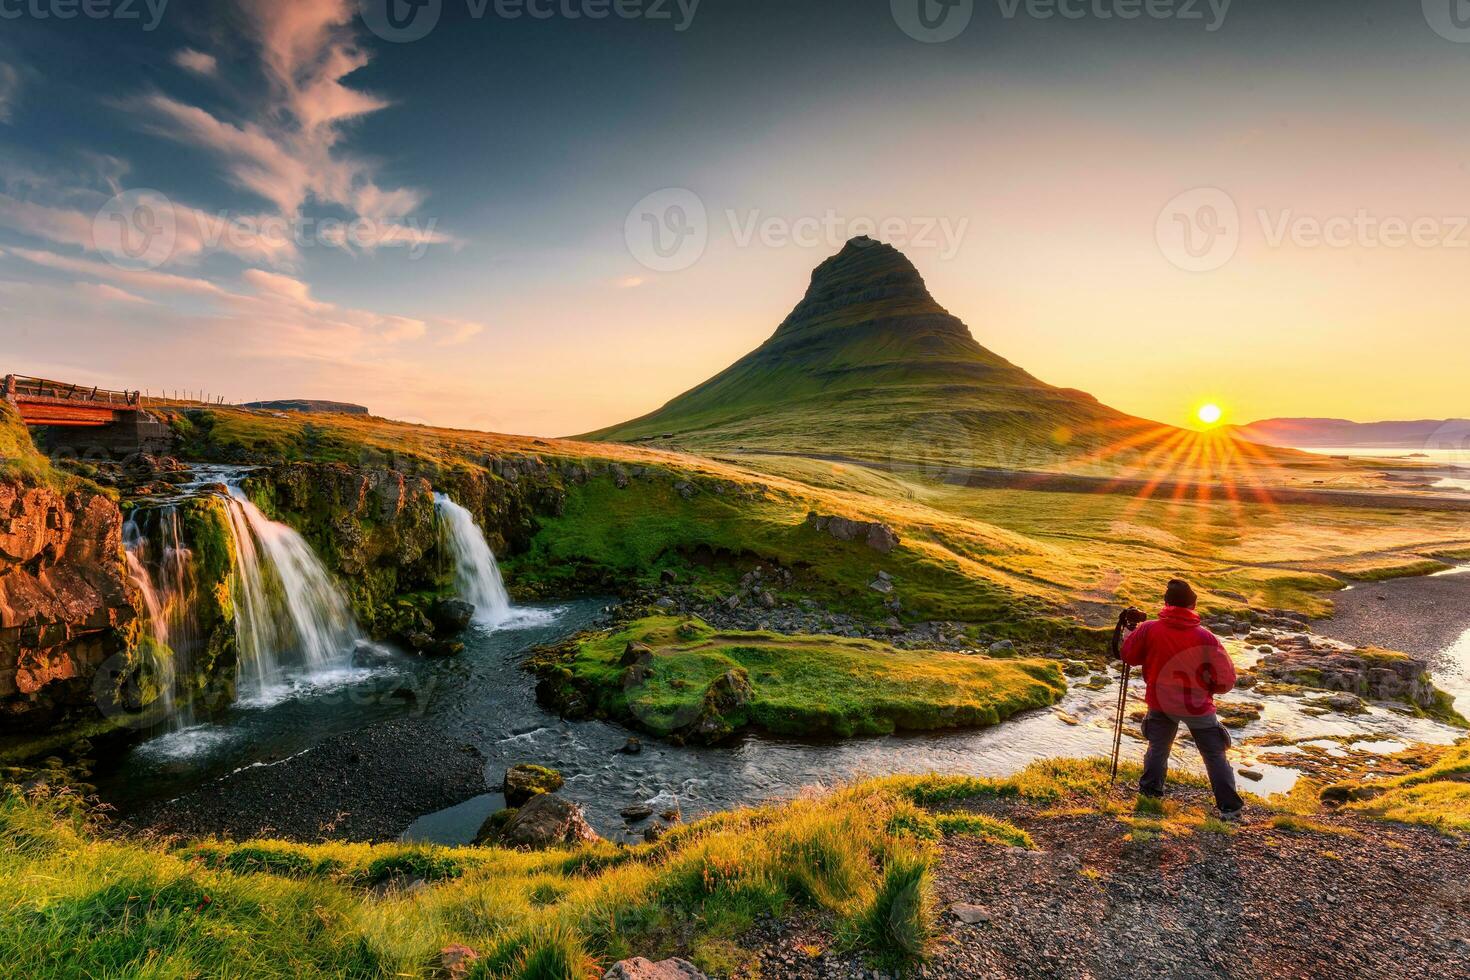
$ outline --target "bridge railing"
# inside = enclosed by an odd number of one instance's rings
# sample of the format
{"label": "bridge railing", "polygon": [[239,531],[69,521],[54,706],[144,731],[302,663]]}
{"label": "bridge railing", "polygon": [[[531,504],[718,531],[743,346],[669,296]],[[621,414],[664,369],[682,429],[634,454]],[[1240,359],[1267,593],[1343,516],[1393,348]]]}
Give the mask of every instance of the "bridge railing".
{"label": "bridge railing", "polygon": [[114,391],[39,378],[12,374],[5,376],[3,384],[3,397],[10,401],[25,400],[63,401],[90,404],[102,404],[134,407],[140,405],[140,391]]}

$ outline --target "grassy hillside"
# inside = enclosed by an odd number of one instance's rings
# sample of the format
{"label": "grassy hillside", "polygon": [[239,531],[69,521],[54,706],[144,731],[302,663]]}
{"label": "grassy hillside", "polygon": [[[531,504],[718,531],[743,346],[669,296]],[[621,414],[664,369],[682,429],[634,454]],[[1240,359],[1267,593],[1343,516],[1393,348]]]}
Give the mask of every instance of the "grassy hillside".
{"label": "grassy hillside", "polygon": [[[464,469],[482,473],[495,460],[539,461],[557,488],[560,506],[538,516],[539,528],[525,551],[504,556],[509,583],[524,595],[562,595],[600,580],[606,588],[658,585],[661,570],[679,571],[681,584],[721,599],[757,561],[792,569],[793,586],[779,593],[783,601],[807,598],[881,619],[890,614],[869,584],[880,569],[893,576],[905,620],[949,619],[1010,625],[1082,614],[1101,626],[1104,610],[1132,602],[1153,604],[1169,576],[1182,573],[1199,580],[1209,607],[1280,606],[1325,613],[1324,596],[1340,586],[1337,572],[1368,578],[1377,570],[1409,567],[1470,548],[1470,516],[1466,513],[1273,504],[1220,499],[1201,501],[956,487],[926,477],[783,455],[696,456],[622,444],[541,439],[432,428],[373,418],[213,408],[171,412],[191,458],[244,462],[313,460],[402,469],[443,485]],[[884,523],[898,535],[899,545],[886,554],[818,532],[805,523],[809,512]]]}

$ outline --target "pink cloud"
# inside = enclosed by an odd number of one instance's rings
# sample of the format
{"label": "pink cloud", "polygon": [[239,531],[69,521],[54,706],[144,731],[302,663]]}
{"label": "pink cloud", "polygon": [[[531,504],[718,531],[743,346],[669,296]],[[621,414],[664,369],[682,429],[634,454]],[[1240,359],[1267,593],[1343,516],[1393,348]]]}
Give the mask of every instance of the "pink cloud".
{"label": "pink cloud", "polygon": [[212,55],[189,48],[185,48],[175,52],[173,59],[174,63],[185,70],[204,76],[213,76],[217,74],[218,66],[216,58]]}

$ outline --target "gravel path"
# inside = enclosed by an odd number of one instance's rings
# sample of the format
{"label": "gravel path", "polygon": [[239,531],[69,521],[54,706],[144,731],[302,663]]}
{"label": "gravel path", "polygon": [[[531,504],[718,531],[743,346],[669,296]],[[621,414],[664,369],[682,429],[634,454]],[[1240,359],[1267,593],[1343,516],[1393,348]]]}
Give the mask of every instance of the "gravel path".
{"label": "gravel path", "polygon": [[[965,837],[946,842],[935,885],[944,930],[934,957],[920,975],[950,978],[1311,978],[1344,976],[1389,978],[1470,976],[1470,845],[1426,830],[1331,817],[1313,819],[1346,832],[1338,834],[1276,830],[1260,812],[1232,835],[1205,831],[1134,844],[1115,816],[1088,814],[1042,817],[1022,806],[988,804],[974,808],[1012,819],[1032,832],[1038,852],[1009,851]],[[767,925],[761,966],[765,977],[873,977],[873,972],[847,957],[811,955],[811,949],[831,944],[806,921]],[[979,906],[989,921],[965,925],[950,911],[956,903]],[[1177,797],[1203,807],[1208,801],[1193,792]]]}
{"label": "gravel path", "polygon": [[383,722],[326,741],[308,751],[269,765],[251,766],[171,800],[150,805],[122,817],[128,826],[141,831],[192,836],[223,836],[238,840],[265,837],[311,842],[327,839],[358,841],[394,841],[416,817],[457,804],[487,791],[484,759],[471,745],[456,745],[425,719],[403,719]]}
{"label": "gravel path", "polygon": [[1462,636],[1470,619],[1470,573],[1393,580],[1362,585],[1333,596],[1334,615],[1314,625],[1322,635],[1360,645],[1370,644],[1430,658],[1446,649]]}

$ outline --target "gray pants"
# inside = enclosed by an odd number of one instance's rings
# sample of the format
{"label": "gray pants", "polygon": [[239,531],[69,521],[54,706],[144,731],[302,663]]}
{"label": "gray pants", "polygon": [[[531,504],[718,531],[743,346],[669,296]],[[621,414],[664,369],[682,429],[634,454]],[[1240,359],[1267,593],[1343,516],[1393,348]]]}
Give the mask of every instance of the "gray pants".
{"label": "gray pants", "polygon": [[1218,808],[1223,813],[1238,811],[1244,806],[1237,790],[1234,770],[1226,756],[1226,751],[1231,744],[1230,736],[1214,714],[1199,717],[1175,716],[1151,709],[1144,720],[1142,730],[1148,744],[1139,791],[1144,796],[1163,797],[1171,750],[1181,722],[1190,729],[1207,771]]}

